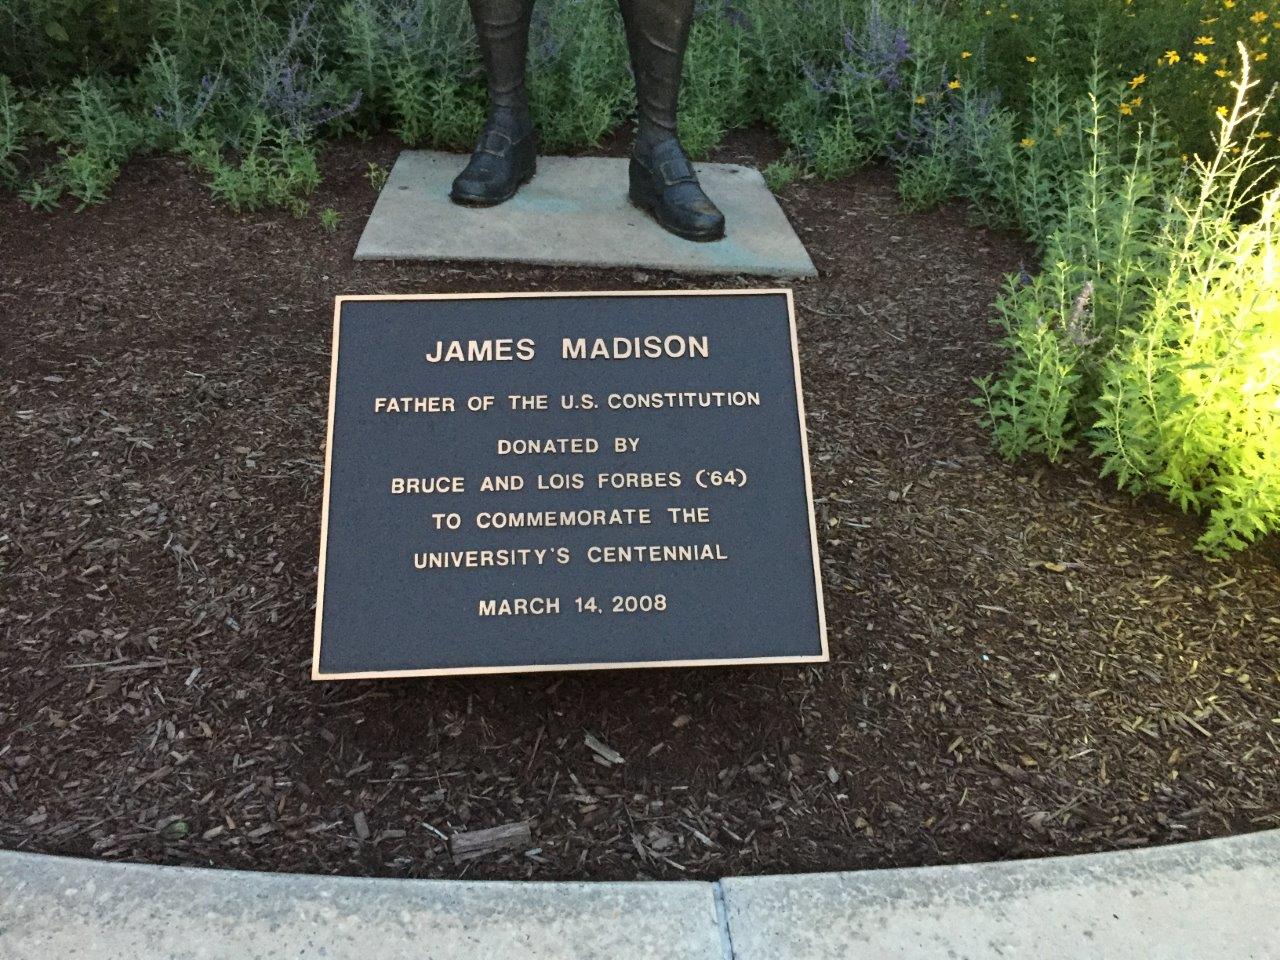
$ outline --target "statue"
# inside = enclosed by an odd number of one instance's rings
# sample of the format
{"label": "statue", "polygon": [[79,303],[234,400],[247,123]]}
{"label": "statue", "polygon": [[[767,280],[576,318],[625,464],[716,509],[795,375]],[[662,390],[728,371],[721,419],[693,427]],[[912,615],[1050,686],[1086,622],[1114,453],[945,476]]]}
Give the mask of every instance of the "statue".
{"label": "statue", "polygon": [[[677,104],[683,57],[692,20],[694,0],[620,0],[639,103],[639,125],[629,164],[629,197],[632,203],[651,214],[664,229],[690,241],[714,241],[724,237],[724,216],[703,191],[677,137]],[[451,200],[464,205],[493,206],[509,200],[535,173],[536,140],[525,88],[525,68],[530,24],[534,0],[469,0],[487,76],[489,115],[472,158],[452,185]]]}

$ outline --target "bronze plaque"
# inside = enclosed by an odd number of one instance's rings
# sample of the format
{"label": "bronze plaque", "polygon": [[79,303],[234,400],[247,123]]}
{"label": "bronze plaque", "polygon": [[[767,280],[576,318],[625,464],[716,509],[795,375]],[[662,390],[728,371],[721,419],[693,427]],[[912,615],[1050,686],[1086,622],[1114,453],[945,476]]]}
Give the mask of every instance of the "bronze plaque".
{"label": "bronze plaque", "polygon": [[770,290],[340,297],[335,312],[313,675],[318,680],[549,670],[825,661],[827,650],[791,291]]}

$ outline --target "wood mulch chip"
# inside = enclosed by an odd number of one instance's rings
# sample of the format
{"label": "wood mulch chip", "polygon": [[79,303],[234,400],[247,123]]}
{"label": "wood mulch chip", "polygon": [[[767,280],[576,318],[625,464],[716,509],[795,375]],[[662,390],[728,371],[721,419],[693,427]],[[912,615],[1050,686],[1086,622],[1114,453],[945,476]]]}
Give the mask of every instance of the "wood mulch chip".
{"label": "wood mulch chip", "polygon": [[[0,842],[11,849],[143,862],[360,875],[594,879],[677,878],[948,863],[1115,849],[1280,827],[1280,578],[1274,542],[1223,562],[1196,554],[1197,524],[1156,500],[1133,501],[1096,478],[1089,464],[1002,463],[976,419],[973,379],[999,364],[991,307],[1005,273],[1035,260],[1015,239],[968,225],[962,208],[904,214],[887,173],[873,169],[841,183],[797,182],[781,198],[823,275],[795,286],[833,662],[817,668],[756,667],[321,684],[309,680],[332,297],[341,293],[694,287],[704,282],[648,272],[353,262],[350,254],[375,196],[363,176],[369,159],[391,165],[394,141],[334,144],[315,206],[343,214],[336,235],[283,214],[235,215],[215,206],[183,163],[167,156],[131,162],[108,205],[40,215],[0,196]],[[779,151],[765,135],[733,137],[720,158],[757,162]]]}

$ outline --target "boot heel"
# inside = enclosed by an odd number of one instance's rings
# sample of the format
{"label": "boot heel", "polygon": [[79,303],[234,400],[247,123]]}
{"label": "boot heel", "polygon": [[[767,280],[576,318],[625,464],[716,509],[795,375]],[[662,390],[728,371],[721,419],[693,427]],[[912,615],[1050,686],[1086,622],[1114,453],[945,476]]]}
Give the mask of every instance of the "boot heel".
{"label": "boot heel", "polygon": [[647,171],[633,159],[629,166],[629,199],[632,204],[643,210],[653,211],[656,205],[656,197]]}

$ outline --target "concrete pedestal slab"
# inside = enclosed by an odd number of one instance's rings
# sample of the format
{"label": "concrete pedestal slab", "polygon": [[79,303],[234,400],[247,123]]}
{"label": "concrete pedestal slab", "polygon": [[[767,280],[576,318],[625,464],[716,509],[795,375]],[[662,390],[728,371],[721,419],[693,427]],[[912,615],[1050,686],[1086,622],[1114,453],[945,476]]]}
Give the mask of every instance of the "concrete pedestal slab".
{"label": "concrete pedestal slab", "polygon": [[592,157],[539,157],[537,174],[512,200],[493,208],[460,207],[447,199],[451,183],[468,158],[434,151],[402,151],[378,199],[357,246],[356,260],[477,260],[534,264],[655,269],[700,274],[739,274],[781,277],[816,276],[814,265],[758,170],[733,164],[695,164],[704,188],[726,215],[728,235],[721,241],[697,244],[671,235],[627,201],[627,159]]}

